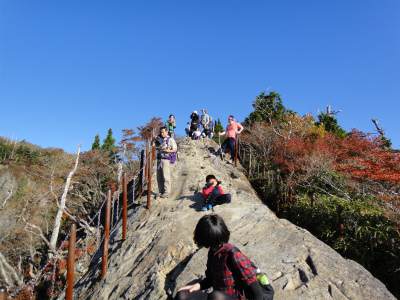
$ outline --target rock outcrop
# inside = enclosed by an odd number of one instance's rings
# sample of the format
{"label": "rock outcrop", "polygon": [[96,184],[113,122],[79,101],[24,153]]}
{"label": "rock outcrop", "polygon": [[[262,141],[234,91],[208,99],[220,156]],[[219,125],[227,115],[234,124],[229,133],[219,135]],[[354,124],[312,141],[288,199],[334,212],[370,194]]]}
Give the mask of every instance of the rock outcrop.
{"label": "rock outcrop", "polygon": [[[74,285],[74,299],[171,299],[180,287],[194,282],[204,276],[207,253],[207,249],[198,249],[193,242],[193,232],[196,224],[203,215],[211,212],[198,212],[203,199],[202,190],[207,174],[213,174],[221,181],[224,192],[232,194],[232,203],[215,207],[215,212],[223,217],[231,231],[231,242],[254,261],[268,276],[275,290],[275,299],[395,299],[382,283],[356,262],[344,258],[328,246],[317,239],[306,230],[298,227],[283,219],[279,219],[259,199],[239,167],[235,168],[219,158],[209,158],[208,154],[218,146],[212,140],[194,141],[185,138],[179,141],[179,159],[172,169],[172,193],[169,199],[156,199],[152,196],[151,209],[145,209],[146,196],[139,200],[139,206],[130,209],[128,223],[128,238],[121,242],[122,228],[118,224],[111,234],[107,275],[100,281],[101,265],[101,251],[93,258],[89,271]],[[153,191],[157,191],[157,182],[153,179]]]}

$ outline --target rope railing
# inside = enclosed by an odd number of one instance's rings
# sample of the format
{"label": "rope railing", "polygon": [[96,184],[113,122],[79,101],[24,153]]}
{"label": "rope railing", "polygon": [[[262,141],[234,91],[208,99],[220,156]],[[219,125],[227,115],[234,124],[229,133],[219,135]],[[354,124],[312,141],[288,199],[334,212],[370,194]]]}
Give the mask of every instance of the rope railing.
{"label": "rope railing", "polygon": [[[84,221],[77,216],[75,220],[80,227],[79,229],[71,229],[52,256],[36,274],[33,278],[19,287],[11,293],[7,295],[7,288],[0,286],[0,300],[11,299],[15,297],[28,287],[30,291],[29,299],[33,299],[34,295],[35,286],[48,267],[53,263],[53,265],[50,277],[51,284],[49,292],[49,298],[53,300],[55,287],[57,268],[57,263],[59,260],[60,253],[73,232],[77,233],[86,228],[86,234],[84,239],[73,242],[74,249],[81,242],[83,250],[77,258],[77,264],[82,265],[81,270],[85,270],[89,263],[89,255],[88,251],[89,247],[89,236],[94,233],[90,227],[97,220],[94,245],[96,246],[96,251],[98,251],[103,243],[103,251],[108,251],[108,244],[109,230],[114,227],[123,215],[123,240],[126,240],[127,224],[127,191],[128,182],[126,174],[124,172],[122,181],[117,180],[118,189],[111,197],[111,190],[109,190],[94,216],[90,218],[88,222]],[[154,154],[154,146],[153,146],[145,156],[141,156],[140,169],[131,176],[132,186],[132,203],[134,203],[136,191],[138,192],[138,197],[141,197],[143,186],[148,184],[148,195],[151,195],[151,180],[152,158]],[[110,224],[108,231],[108,236],[101,234],[101,213],[106,203],[109,203],[110,213],[108,217]],[[64,288],[66,292],[66,300],[72,300],[72,295],[71,290],[73,286],[75,267],[72,267],[71,271],[67,272],[72,274]],[[70,265],[72,258],[74,266],[75,264],[75,250],[73,250],[74,255],[68,253],[68,259]],[[123,185],[122,191],[123,197],[123,204],[122,209],[120,208],[121,185]],[[147,209],[151,206],[148,198]],[[103,252],[103,265],[106,263]],[[105,223],[107,220],[107,215],[105,219]]]}

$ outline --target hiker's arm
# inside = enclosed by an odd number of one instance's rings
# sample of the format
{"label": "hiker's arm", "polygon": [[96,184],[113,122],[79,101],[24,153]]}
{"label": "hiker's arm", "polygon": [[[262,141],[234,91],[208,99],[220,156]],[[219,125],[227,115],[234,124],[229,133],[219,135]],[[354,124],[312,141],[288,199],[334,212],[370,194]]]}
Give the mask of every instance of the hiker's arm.
{"label": "hiker's arm", "polygon": [[224,132],[219,132],[218,135],[221,136],[226,134],[225,130]]}
{"label": "hiker's arm", "polygon": [[240,127],[238,132],[236,133],[239,134],[243,131],[244,127],[239,124]]}
{"label": "hiker's arm", "polygon": [[211,280],[207,277],[205,278],[199,283],[200,289],[200,290],[204,290],[209,288],[213,285],[212,284]]}

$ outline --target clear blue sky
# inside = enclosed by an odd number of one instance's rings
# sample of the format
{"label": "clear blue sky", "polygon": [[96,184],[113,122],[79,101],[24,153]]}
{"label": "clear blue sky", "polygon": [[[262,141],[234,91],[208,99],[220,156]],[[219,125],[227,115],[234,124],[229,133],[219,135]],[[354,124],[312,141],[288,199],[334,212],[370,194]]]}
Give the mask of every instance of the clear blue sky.
{"label": "clear blue sky", "polygon": [[232,114],[241,122],[250,113],[252,101],[263,91],[269,87],[280,94],[286,107],[302,114],[311,112],[315,117],[319,109],[326,110],[327,103],[337,110],[343,110],[337,117],[341,126],[347,131],[354,127],[371,133],[375,128],[370,118],[377,118],[396,148],[400,148],[400,1],[169,1],[28,1],[0,0],[0,135],[24,139],[39,146],[62,148],[68,152],[76,152],[78,142],[83,141],[83,150],[89,150],[96,134],[103,140],[111,127],[118,142],[122,136],[122,130],[142,125],[155,116],[167,119],[170,113],[175,114],[177,121],[177,133],[183,135],[185,126],[192,111],[206,108],[210,115],[221,120],[225,127],[228,114]]}

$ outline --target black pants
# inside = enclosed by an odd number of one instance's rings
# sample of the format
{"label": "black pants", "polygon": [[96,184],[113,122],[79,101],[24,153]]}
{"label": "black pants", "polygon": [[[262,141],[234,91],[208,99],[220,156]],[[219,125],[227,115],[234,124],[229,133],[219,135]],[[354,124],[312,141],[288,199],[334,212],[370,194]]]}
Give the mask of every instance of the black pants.
{"label": "black pants", "polygon": [[219,291],[214,291],[208,294],[200,291],[190,292],[186,290],[185,290],[178,292],[175,298],[177,300],[237,300],[235,299],[237,298]]}
{"label": "black pants", "polygon": [[214,188],[208,200],[207,204],[211,204],[213,206],[231,202],[231,195],[229,194],[223,194],[221,195],[220,191],[218,188]]}
{"label": "black pants", "polygon": [[[234,138],[226,138],[224,142],[222,143],[221,147],[218,151],[216,155],[220,155],[223,152],[227,152],[229,148],[231,152],[231,159],[233,160],[235,159],[236,143]],[[222,152],[220,151],[222,150]]]}

